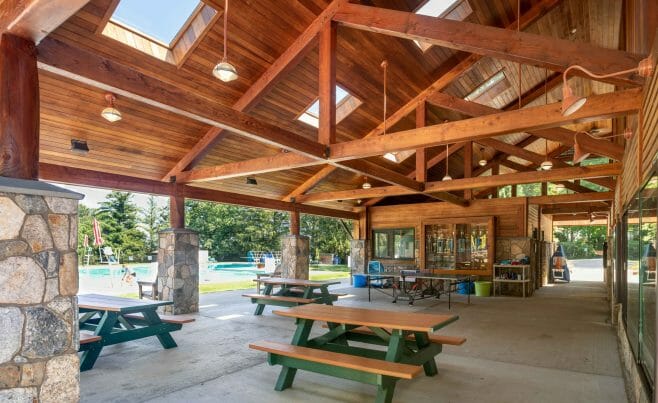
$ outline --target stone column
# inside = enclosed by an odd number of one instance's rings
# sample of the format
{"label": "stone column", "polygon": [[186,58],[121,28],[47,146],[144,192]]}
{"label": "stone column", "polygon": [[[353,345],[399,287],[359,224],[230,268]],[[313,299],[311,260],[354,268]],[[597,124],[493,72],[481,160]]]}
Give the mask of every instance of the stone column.
{"label": "stone column", "polygon": [[41,182],[0,177],[0,401],[75,402],[79,400],[79,363],[77,352],[79,345],[77,298],[78,286],[77,250],[78,202],[84,196]]}
{"label": "stone column", "polygon": [[282,260],[281,264],[282,270],[282,277],[286,278],[309,279],[310,252],[309,247],[309,239],[307,236],[297,235],[287,235],[282,242]]}
{"label": "stone column", "polygon": [[350,241],[350,257],[351,265],[350,269],[352,274],[362,274],[366,272],[367,254],[367,241],[362,239],[354,239]]}
{"label": "stone column", "polygon": [[166,314],[181,314],[199,312],[199,264],[198,260],[199,250],[199,236],[195,231],[184,229],[168,229],[159,233],[158,265],[157,288],[161,300],[172,301],[175,304],[162,307]]}

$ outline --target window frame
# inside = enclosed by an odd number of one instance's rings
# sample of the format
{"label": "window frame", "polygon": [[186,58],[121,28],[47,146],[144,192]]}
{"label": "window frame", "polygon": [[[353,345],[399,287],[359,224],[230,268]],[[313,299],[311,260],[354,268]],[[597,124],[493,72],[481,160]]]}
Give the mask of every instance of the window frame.
{"label": "window frame", "polygon": [[[372,259],[394,260],[413,261],[416,259],[416,227],[397,227],[395,228],[382,228],[372,229],[372,247],[371,251],[372,255]],[[412,253],[412,257],[395,257],[395,246],[396,248],[395,236],[399,235],[404,238],[404,233],[409,231],[411,231],[413,242]],[[386,247],[387,251],[387,256],[378,256],[377,251],[377,234],[385,234],[387,238],[387,243]]]}

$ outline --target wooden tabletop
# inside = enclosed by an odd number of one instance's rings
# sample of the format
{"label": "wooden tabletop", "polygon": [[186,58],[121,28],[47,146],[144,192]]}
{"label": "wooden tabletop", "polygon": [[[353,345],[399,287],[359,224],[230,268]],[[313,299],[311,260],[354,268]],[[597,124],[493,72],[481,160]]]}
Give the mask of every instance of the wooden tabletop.
{"label": "wooden tabletop", "polygon": [[319,287],[337,284],[340,284],[340,281],[317,281],[300,279],[286,278],[264,278],[256,280],[264,284],[279,285],[295,286],[310,287]]}
{"label": "wooden tabletop", "polygon": [[426,332],[431,333],[459,319],[458,315],[450,315],[415,313],[380,310],[316,304],[309,304],[295,307],[285,310],[276,310],[272,313],[282,316],[351,325],[368,326],[391,329]]}
{"label": "wooden tabletop", "polygon": [[123,313],[134,312],[140,312],[146,309],[154,309],[160,306],[173,304],[173,301],[159,301],[143,300],[126,298],[96,294],[84,294],[78,296],[78,307],[86,309],[119,312]]}

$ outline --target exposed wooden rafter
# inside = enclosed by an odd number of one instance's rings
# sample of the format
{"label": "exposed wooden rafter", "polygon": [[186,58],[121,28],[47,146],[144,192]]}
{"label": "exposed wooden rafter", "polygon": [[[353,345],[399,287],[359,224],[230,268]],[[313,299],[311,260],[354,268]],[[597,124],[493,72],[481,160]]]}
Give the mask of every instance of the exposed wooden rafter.
{"label": "exposed wooden rafter", "polygon": [[89,0],[6,0],[0,3],[0,34],[5,33],[10,33],[16,36],[31,40],[37,44],[48,35],[89,2]]}

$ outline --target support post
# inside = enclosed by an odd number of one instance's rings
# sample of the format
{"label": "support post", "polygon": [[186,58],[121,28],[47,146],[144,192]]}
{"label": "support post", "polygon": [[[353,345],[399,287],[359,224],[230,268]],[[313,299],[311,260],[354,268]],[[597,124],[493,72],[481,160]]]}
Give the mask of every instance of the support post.
{"label": "support post", "polygon": [[182,314],[198,312],[199,298],[199,237],[197,232],[181,228],[172,228],[159,232],[157,288],[160,300],[173,301],[173,305],[163,306],[163,311],[168,314]]}
{"label": "support post", "polygon": [[299,236],[300,234],[300,214],[299,210],[294,210],[290,211],[290,235],[294,235]]}
{"label": "support post", "polygon": [[181,229],[185,228],[185,198],[178,196],[170,196],[170,227],[174,229]]}
{"label": "support post", "polygon": [[[472,177],[473,161],[473,141],[468,141],[464,148],[464,178],[468,178]],[[466,189],[464,192],[464,200],[471,200],[473,193],[472,189]]]}
{"label": "support post", "polygon": [[9,34],[3,34],[0,38],[0,176],[34,180],[38,180],[39,148],[39,85],[35,44],[31,41]]}
{"label": "support post", "polygon": [[[416,151],[416,181],[421,182],[427,182],[427,157],[426,148],[417,148]],[[416,127],[418,128],[425,127],[426,123],[426,104],[424,100],[418,103],[416,110]]]}

